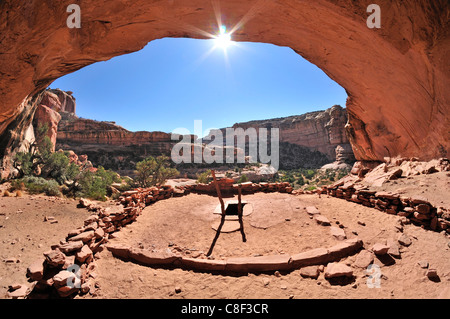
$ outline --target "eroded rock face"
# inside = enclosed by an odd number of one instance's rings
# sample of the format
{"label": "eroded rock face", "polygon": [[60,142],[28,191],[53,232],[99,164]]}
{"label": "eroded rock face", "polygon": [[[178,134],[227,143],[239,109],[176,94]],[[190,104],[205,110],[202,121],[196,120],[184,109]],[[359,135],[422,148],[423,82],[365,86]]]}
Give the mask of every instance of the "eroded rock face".
{"label": "eroded rock face", "polygon": [[230,30],[237,26],[232,38],[237,41],[255,41],[290,47],[322,70],[346,89],[349,95],[347,110],[349,114],[348,134],[357,160],[382,160],[387,156],[418,157],[422,160],[447,156],[450,146],[449,120],[450,90],[450,67],[448,63],[450,43],[448,22],[449,2],[445,0],[405,0],[400,3],[388,0],[376,1],[382,11],[382,29],[369,29],[366,24],[368,2],[347,0],[288,1],[245,1],[231,0],[219,2],[205,0],[152,2],[141,0],[130,3],[118,0],[99,3],[93,0],[85,0],[81,5],[82,28],[70,29],[66,27],[67,7],[73,1],[33,0],[25,2],[14,0],[0,2],[0,38],[2,58],[0,62],[0,134],[3,144],[9,144],[2,140],[18,127],[29,124],[20,120],[28,117],[21,114],[29,111],[28,104],[32,97],[46,88],[57,78],[93,63],[142,49],[150,41],[164,37],[181,37],[204,38],[218,32],[216,16],[220,16]]}
{"label": "eroded rock face", "polygon": [[137,162],[150,155],[155,156],[163,154],[170,156],[171,151],[176,142],[171,140],[171,134],[162,132],[131,132],[118,125],[113,122],[105,122],[79,118],[74,113],[61,113],[63,118],[59,124],[57,136],[57,149],[72,150],[78,154],[86,154],[96,167],[100,165],[108,169],[112,169],[121,173],[130,173],[134,169]]}
{"label": "eroded rock face", "polygon": [[50,138],[53,146],[52,151],[55,151],[56,139],[57,137],[58,125],[61,119],[61,115],[59,113],[61,110],[61,103],[59,97],[55,94],[49,91],[46,91],[43,96],[42,100],[39,106],[38,106],[34,115],[33,124],[36,133],[36,130],[45,125],[47,127],[47,131],[46,135]]}
{"label": "eroded rock face", "polygon": [[[295,169],[301,167],[314,168],[318,168],[325,164],[336,161],[340,164],[345,163],[354,163],[354,158],[351,146],[346,135],[345,125],[347,121],[347,114],[345,109],[338,105],[336,105],[326,110],[307,113],[306,114],[274,119],[258,120],[233,124],[231,128],[233,133],[237,135],[236,142],[242,140],[252,132],[248,129],[253,129],[259,138],[261,133],[267,135],[268,147],[269,150],[271,146],[270,131],[274,128],[279,128],[279,161],[281,169]],[[221,128],[220,133],[223,138],[224,145],[228,142],[227,137],[227,128]],[[212,130],[205,140],[216,140],[218,131]],[[253,145],[250,139],[246,140],[246,146],[247,154],[250,154],[248,150],[249,145],[258,150],[258,145]],[[260,130],[267,129],[267,133]],[[339,147],[339,152],[335,149]]]}
{"label": "eroded rock face", "polygon": [[336,105],[326,110],[308,113],[301,115],[275,119],[271,119],[260,121],[252,121],[233,125],[233,129],[242,128],[245,130],[249,128],[255,128],[258,132],[260,128],[280,128],[280,142],[284,142],[307,147],[314,151],[318,151],[325,154],[330,161],[336,159],[336,152],[335,150],[338,145],[343,145],[348,148],[350,145],[345,132],[345,124],[347,121],[347,111],[338,105]]}

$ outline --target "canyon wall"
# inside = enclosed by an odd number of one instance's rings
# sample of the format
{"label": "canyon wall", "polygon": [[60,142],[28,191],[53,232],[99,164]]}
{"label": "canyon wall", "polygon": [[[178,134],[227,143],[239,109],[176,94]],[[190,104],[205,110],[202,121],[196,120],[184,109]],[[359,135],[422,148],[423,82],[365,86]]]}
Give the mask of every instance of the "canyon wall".
{"label": "canyon wall", "polygon": [[[241,135],[245,135],[249,132],[248,128],[254,128],[259,137],[260,129],[267,129],[268,135],[271,128],[279,128],[279,136],[280,168],[285,169],[294,169],[302,167],[309,168],[317,168],[329,163],[337,160],[342,163],[352,164],[355,160],[352,149],[346,134],[347,113],[345,109],[338,105],[336,105],[324,111],[317,111],[304,114],[280,118],[262,120],[258,120],[234,124],[231,128],[239,135],[238,128],[242,128]],[[226,134],[227,128],[221,128],[220,133],[223,137],[223,142],[226,143]],[[209,136],[203,138],[206,140],[215,140],[215,131],[211,131]],[[246,140],[246,149],[248,155],[248,148],[252,143],[248,137]],[[268,148],[270,151],[270,137],[268,137]],[[235,137],[235,144],[239,138]]]}
{"label": "canyon wall", "polygon": [[244,2],[236,0],[218,1],[202,0],[157,2],[140,0],[130,3],[119,0],[103,2],[86,0],[81,3],[81,28],[67,28],[67,7],[74,1],[34,0],[26,1],[10,0],[0,2],[0,137],[1,156],[11,147],[20,147],[29,128],[28,115],[36,110],[40,94],[56,79],[93,63],[140,50],[150,41],[166,37],[184,37],[204,39],[218,33],[218,24],[225,24],[233,33],[232,40],[262,42],[289,47],[320,68],[347,91],[349,97],[346,106],[349,118],[346,130],[357,160],[381,161],[388,156],[418,157],[421,161],[447,156],[450,148],[450,90],[450,66],[447,59],[450,54],[449,18],[450,4],[447,0],[406,0],[402,1],[378,0],[381,11],[381,28],[370,29],[367,25],[369,0],[355,1],[351,0],[283,1],[250,0]]}
{"label": "canyon wall", "polygon": [[[86,154],[95,166],[101,165],[108,169],[119,171],[130,171],[134,169],[136,163],[147,156],[170,155],[173,147],[179,141],[172,141],[170,133],[158,132],[131,132],[114,123],[80,118],[70,112],[61,112],[62,118],[59,122],[56,149],[72,150],[78,154]],[[351,152],[351,148],[346,137],[345,126],[347,115],[344,108],[338,106],[334,106],[328,110],[309,113],[303,115],[234,124],[233,128],[241,127],[245,130],[250,127],[255,128],[258,132],[259,128],[280,128],[280,168],[285,169],[304,167],[311,167],[316,168],[336,160],[336,147],[350,149],[350,154],[341,155],[340,161],[352,163],[354,159]],[[240,145],[235,144],[233,155],[242,154]],[[203,138],[203,148],[208,147],[211,136]],[[223,133],[223,145],[226,145],[226,129],[220,129]],[[245,155],[249,155],[247,144],[246,149]],[[191,140],[194,141],[195,137],[191,135]],[[208,148],[213,150],[213,145]]]}
{"label": "canyon wall", "polygon": [[171,141],[171,134],[162,132],[131,132],[112,122],[97,121],[88,119],[78,118],[74,113],[62,113],[62,119],[59,124],[56,145],[56,149],[71,150],[78,154],[86,154],[94,166],[102,166],[107,169],[111,169],[122,174],[131,174],[135,167],[136,163],[148,156],[170,155],[173,147],[178,141]]}

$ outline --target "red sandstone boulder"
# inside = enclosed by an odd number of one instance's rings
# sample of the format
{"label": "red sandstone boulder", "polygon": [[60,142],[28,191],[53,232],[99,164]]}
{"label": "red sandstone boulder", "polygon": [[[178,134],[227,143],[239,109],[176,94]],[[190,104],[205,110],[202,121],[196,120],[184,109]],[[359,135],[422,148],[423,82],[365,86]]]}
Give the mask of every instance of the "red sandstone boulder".
{"label": "red sandstone boulder", "polygon": [[332,262],[334,263],[329,263],[326,267],[325,274],[325,278],[328,279],[340,277],[352,277],[353,275],[353,270],[348,266],[344,264],[340,263],[336,263]]}

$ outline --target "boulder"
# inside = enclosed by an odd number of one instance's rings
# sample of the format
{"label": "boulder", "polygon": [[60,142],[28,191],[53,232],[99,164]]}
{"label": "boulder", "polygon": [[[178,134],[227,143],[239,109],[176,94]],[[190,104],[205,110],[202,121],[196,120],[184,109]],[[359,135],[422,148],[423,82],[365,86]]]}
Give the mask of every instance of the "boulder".
{"label": "boulder", "polygon": [[381,243],[377,243],[373,245],[371,249],[377,255],[383,255],[387,254],[388,251],[390,247],[387,245]]}
{"label": "boulder", "polygon": [[336,226],[331,226],[330,229],[331,235],[335,238],[339,240],[345,240],[347,238],[345,232],[342,228],[334,227]]}
{"label": "boulder", "polygon": [[44,261],[43,259],[39,259],[32,263],[27,269],[27,277],[28,277],[33,281],[37,281],[42,279],[44,272]]}
{"label": "boulder", "polygon": [[305,278],[309,278],[316,279],[318,278],[320,273],[319,268],[318,266],[307,266],[309,267],[304,267],[300,269],[300,275]]}
{"label": "boulder", "polygon": [[367,250],[362,250],[357,256],[355,261],[354,264],[357,267],[362,268],[366,268],[371,264],[373,263],[374,259],[374,254],[371,252]]}
{"label": "boulder", "polygon": [[51,267],[57,267],[62,266],[66,263],[65,262],[66,257],[64,253],[63,253],[59,250],[52,250],[48,252],[43,253],[46,259],[47,264]]}
{"label": "boulder", "polygon": [[348,266],[342,263],[338,263],[335,262],[327,264],[324,275],[326,279],[328,279],[340,277],[353,277],[353,270]]}
{"label": "boulder", "polygon": [[315,216],[314,214],[314,220],[319,224],[323,226],[330,226],[330,221],[324,216],[320,214],[316,214]]}

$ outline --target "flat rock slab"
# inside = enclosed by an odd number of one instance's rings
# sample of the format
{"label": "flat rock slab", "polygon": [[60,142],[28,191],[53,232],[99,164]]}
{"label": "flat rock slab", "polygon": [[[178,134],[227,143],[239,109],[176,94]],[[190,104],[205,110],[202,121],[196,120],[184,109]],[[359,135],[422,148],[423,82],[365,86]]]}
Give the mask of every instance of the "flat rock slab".
{"label": "flat rock slab", "polygon": [[[118,244],[112,244],[106,245],[107,249],[112,252],[114,256],[141,264],[150,266],[155,265],[171,265],[191,269],[203,271],[220,271],[243,272],[261,272],[298,269],[316,265],[331,263],[356,252],[361,248],[363,244],[361,240],[357,238],[352,238],[330,248],[319,248],[293,255],[286,254],[252,257],[234,257],[223,260],[214,260],[186,257],[175,255],[169,252],[157,252],[149,251],[144,249],[132,248]],[[312,271],[310,277],[314,279],[315,271]]]}
{"label": "flat rock slab", "polygon": [[295,268],[306,267],[306,266],[322,264],[327,262],[329,258],[329,254],[328,249],[324,248],[319,248],[303,252],[298,254],[292,255],[290,262],[292,267]]}
{"label": "flat rock slab", "polygon": [[319,268],[318,266],[309,266],[300,269],[300,275],[305,278],[309,278],[316,279],[318,278],[320,273]]}
{"label": "flat rock slab", "polygon": [[330,225],[330,221],[324,216],[319,214],[315,214],[317,215],[314,215],[314,220],[320,225],[324,226],[328,226]]}
{"label": "flat rock slab", "polygon": [[226,262],[223,260],[217,260],[201,259],[185,257],[182,257],[180,262],[182,266],[188,269],[190,269],[202,271],[224,271],[226,266]]}
{"label": "flat rock slab", "polygon": [[162,252],[155,252],[143,249],[133,248],[129,248],[129,258],[141,264],[146,265],[168,265],[172,264],[181,258],[170,253]]}
{"label": "flat rock slab", "polygon": [[354,264],[357,267],[362,268],[366,268],[371,264],[373,263],[374,259],[374,254],[371,252],[367,250],[362,250],[357,256],[355,261]]}
{"label": "flat rock slab", "polygon": [[320,211],[314,206],[308,206],[305,208],[306,212],[310,215],[313,215],[320,214]]}
{"label": "flat rock slab", "polygon": [[325,278],[328,279],[340,277],[352,277],[353,275],[353,270],[348,266],[344,264],[340,263],[329,263],[326,268],[325,273]]}
{"label": "flat rock slab", "polygon": [[338,227],[332,226],[330,228],[330,232],[333,237],[339,240],[345,240],[347,238],[344,230]]}
{"label": "flat rock slab", "polygon": [[390,247],[387,245],[381,243],[377,243],[372,246],[372,251],[377,255],[384,255],[389,251]]}
{"label": "flat rock slab", "polygon": [[242,272],[267,271],[285,270],[289,268],[290,255],[273,255],[269,256],[249,257],[244,257],[228,258],[226,261],[226,267],[225,269],[229,271]]}
{"label": "flat rock slab", "polygon": [[288,219],[292,218],[293,211],[291,206],[287,200],[281,199],[279,200],[270,200],[261,202],[257,202],[253,203],[253,212],[250,218],[250,225],[256,228],[266,229],[268,228],[284,222]]}

